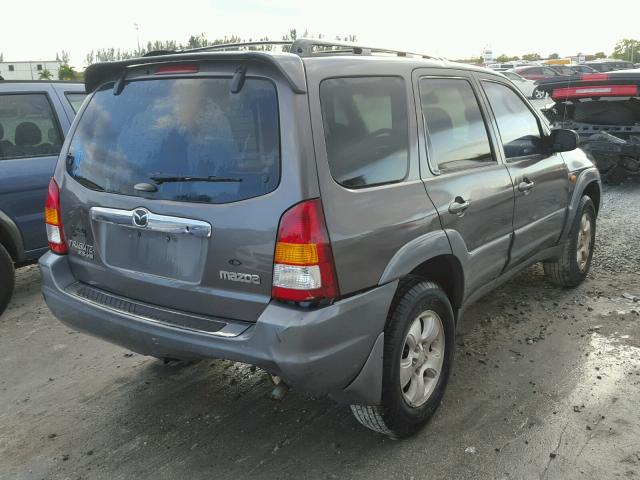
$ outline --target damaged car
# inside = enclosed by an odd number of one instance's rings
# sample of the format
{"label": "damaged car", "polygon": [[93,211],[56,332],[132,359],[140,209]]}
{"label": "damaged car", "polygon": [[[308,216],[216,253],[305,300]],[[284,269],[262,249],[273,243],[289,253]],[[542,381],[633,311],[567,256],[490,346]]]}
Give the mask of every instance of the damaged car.
{"label": "damaged car", "polygon": [[593,157],[606,182],[610,184],[619,184],[630,176],[640,176],[640,69],[590,74],[545,79],[538,82],[538,89],[545,91],[553,103],[542,111],[550,122],[552,128],[572,129],[579,134],[581,147]]}

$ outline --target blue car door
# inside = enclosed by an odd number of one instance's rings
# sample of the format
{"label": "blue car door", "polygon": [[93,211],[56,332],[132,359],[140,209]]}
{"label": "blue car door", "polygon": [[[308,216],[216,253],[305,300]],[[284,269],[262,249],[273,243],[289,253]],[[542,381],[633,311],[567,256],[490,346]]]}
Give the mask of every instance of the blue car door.
{"label": "blue car door", "polygon": [[50,83],[42,82],[42,86],[29,83],[7,83],[0,92],[0,210],[14,222],[20,231],[25,252],[23,260],[33,260],[46,250],[47,244],[44,222],[44,205],[48,183],[53,173],[65,134],[71,123]]}

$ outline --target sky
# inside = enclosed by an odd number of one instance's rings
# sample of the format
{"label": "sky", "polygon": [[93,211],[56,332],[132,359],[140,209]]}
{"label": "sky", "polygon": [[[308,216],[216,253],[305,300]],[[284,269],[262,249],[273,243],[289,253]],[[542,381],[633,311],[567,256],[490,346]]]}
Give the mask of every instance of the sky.
{"label": "sky", "polygon": [[70,52],[72,65],[83,69],[86,53],[101,48],[136,49],[138,38],[143,45],[152,40],[174,40],[185,43],[190,35],[204,33],[211,39],[235,34],[245,38],[266,36],[277,40],[291,28],[332,38],[355,33],[360,44],[417,52],[454,59],[476,57],[488,46],[495,54],[519,55],[535,52],[545,56],[554,52],[564,56],[600,51],[611,52],[617,40],[624,38],[640,38],[640,0],[620,0],[613,2],[598,0],[481,0],[417,1],[395,0],[381,3],[374,0],[328,0],[308,2],[301,0],[172,0],[112,0],[94,3],[83,0],[30,1],[4,0],[0,45],[5,61],[34,60],[51,60],[62,50]]}

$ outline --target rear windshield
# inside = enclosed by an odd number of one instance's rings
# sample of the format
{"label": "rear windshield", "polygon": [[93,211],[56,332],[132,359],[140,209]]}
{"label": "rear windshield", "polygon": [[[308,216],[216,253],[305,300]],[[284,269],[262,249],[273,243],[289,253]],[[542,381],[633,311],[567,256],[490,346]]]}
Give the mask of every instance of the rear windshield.
{"label": "rear windshield", "polygon": [[274,84],[267,79],[247,79],[240,93],[230,93],[231,78],[198,78],[150,80],[129,82],[119,95],[113,95],[113,86],[106,86],[97,91],[86,108],[71,142],[67,158],[68,173],[87,188],[113,193],[143,196],[154,199],[209,203],[226,203],[263,195],[277,188],[280,175],[280,151],[277,95]]}

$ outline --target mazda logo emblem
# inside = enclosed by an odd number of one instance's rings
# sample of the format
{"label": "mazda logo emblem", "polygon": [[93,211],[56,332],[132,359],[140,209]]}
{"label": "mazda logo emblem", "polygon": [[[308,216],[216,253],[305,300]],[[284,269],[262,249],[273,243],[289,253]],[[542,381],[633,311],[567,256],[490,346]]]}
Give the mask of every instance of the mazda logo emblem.
{"label": "mazda logo emblem", "polygon": [[149,212],[145,209],[142,208],[134,210],[132,220],[134,225],[140,227],[146,227],[148,224],[148,218]]}

